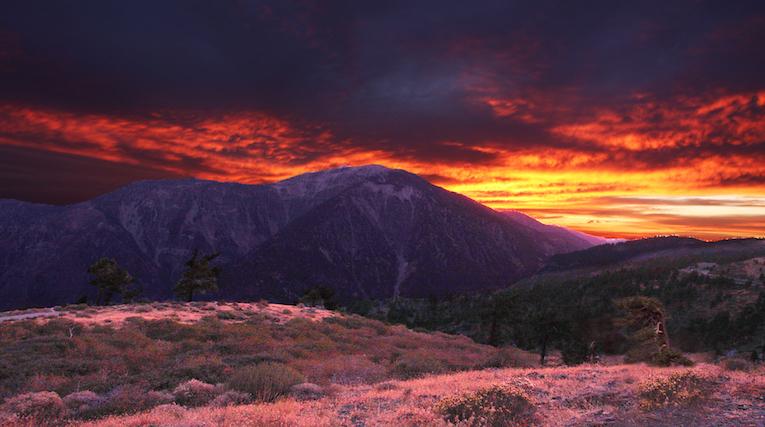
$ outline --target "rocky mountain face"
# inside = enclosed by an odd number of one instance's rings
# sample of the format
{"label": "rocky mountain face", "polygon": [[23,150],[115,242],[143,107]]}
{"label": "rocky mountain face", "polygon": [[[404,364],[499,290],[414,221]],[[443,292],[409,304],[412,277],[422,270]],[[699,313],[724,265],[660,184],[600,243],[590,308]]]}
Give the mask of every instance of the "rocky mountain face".
{"label": "rocky mountain face", "polygon": [[143,181],[86,202],[68,206],[50,206],[0,199],[0,309],[70,303],[83,296],[95,295],[88,283],[87,267],[101,256],[113,257],[136,277],[147,298],[168,298],[192,249],[222,253],[217,261],[224,271],[216,298],[267,298],[292,301],[313,285],[332,286],[341,299],[405,296],[422,297],[495,289],[536,272],[551,255],[592,247],[603,240],[557,227],[544,225],[520,213],[499,213],[470,199],[435,186],[411,173],[375,165],[305,174],[271,185],[248,185],[196,180]]}

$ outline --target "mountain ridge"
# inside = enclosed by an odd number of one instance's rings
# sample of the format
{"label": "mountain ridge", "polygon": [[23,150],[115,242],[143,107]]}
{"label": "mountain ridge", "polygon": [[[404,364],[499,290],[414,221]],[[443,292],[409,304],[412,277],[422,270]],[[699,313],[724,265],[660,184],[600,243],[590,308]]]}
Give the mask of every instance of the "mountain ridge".
{"label": "mountain ridge", "polygon": [[309,287],[320,285],[335,286],[340,298],[377,298],[399,295],[426,296],[497,289],[536,271],[550,255],[590,247],[593,243],[565,230],[535,222],[533,228],[458,193],[450,192],[404,170],[372,165],[332,169],[299,175],[276,183],[255,185],[194,179],[139,181],[84,202],[63,206],[44,205],[0,199],[0,302],[0,308],[63,304],[92,294],[85,271],[90,263],[102,256],[113,257],[138,278],[148,298],[167,298],[184,262],[193,249],[222,252],[219,260],[224,270],[219,297],[272,298],[278,300],[295,300]]}

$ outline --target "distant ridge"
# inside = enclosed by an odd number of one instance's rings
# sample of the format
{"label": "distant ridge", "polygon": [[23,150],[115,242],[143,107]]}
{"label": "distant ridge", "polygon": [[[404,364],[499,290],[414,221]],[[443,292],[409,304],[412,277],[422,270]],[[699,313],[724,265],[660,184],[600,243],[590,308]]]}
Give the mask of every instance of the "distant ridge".
{"label": "distant ridge", "polygon": [[765,239],[750,238],[732,239],[709,242],[689,237],[671,236],[658,236],[592,247],[584,250],[553,255],[548,260],[542,272],[550,272],[609,266],[633,260],[644,260],[662,257],[675,257],[707,254],[730,254],[738,252],[751,253],[765,250]]}

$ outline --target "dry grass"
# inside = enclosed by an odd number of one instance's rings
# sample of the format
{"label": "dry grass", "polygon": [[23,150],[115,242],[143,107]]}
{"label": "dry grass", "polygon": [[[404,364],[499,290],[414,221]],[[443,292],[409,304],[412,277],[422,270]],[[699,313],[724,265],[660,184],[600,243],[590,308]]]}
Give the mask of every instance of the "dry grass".
{"label": "dry grass", "polygon": [[70,309],[66,306],[59,310],[60,318],[75,320],[86,325],[108,324],[120,326],[127,318],[137,316],[147,320],[155,320],[171,318],[179,322],[188,324],[196,322],[206,316],[215,315],[221,320],[244,321],[255,315],[265,316],[277,322],[283,322],[296,318],[300,318],[319,321],[338,314],[327,310],[318,310],[305,307],[298,309],[293,306],[281,304],[269,304],[261,302],[253,303],[206,302],[184,303],[169,302],[134,305],[122,305],[88,308],[86,312],[88,317],[81,317],[84,311],[75,309]]}
{"label": "dry grass", "polygon": [[336,312],[308,307],[298,307],[281,304],[273,304],[261,301],[250,303],[226,302],[194,302],[190,303],[174,302],[162,302],[105,306],[70,305],[48,309],[34,309],[0,312],[0,323],[33,319],[39,322],[44,322],[52,318],[72,320],[85,325],[103,325],[120,326],[130,317],[139,317],[145,320],[172,319],[181,323],[190,324],[210,315],[216,315],[220,320],[244,321],[254,316],[262,316],[277,322],[283,322],[297,318],[319,321],[329,317],[338,316]]}
{"label": "dry grass", "polygon": [[[535,408],[534,425],[577,426],[610,424],[632,426],[661,425],[763,425],[765,418],[765,369],[751,376],[740,372],[728,372],[715,365],[702,364],[692,368],[657,368],[644,365],[584,366],[567,368],[525,369],[495,369],[440,375],[405,381],[391,381],[377,385],[345,386],[331,396],[312,401],[281,400],[271,404],[247,405],[223,408],[185,409],[173,406],[165,406],[138,415],[105,419],[83,425],[106,427],[193,425],[199,426],[295,426],[380,425],[412,426],[417,425],[447,425],[437,410],[438,402],[497,386],[520,390]],[[646,410],[639,406],[641,385],[645,378],[666,378],[683,372],[692,372],[709,380],[713,386],[706,399],[694,406],[684,406]]]}
{"label": "dry grass", "polygon": [[[499,359],[495,348],[474,343],[466,337],[412,331],[402,326],[391,326],[375,320],[316,309],[265,304],[199,303],[177,304],[158,304],[100,308],[84,307],[61,311],[62,317],[4,322],[0,331],[0,402],[25,393],[54,392],[62,398],[81,391],[93,392],[87,406],[74,408],[78,395],[69,399],[72,405],[65,417],[74,420],[91,419],[112,415],[141,412],[166,403],[177,403],[189,407],[212,404],[213,399],[220,406],[252,400],[272,400],[288,393],[292,385],[307,381],[329,391],[336,385],[358,385],[484,367],[492,360],[515,365],[513,358],[529,358],[527,353],[518,351],[506,352]],[[250,377],[247,387],[236,381],[237,373],[266,370]],[[77,317],[83,313],[90,317]]]}

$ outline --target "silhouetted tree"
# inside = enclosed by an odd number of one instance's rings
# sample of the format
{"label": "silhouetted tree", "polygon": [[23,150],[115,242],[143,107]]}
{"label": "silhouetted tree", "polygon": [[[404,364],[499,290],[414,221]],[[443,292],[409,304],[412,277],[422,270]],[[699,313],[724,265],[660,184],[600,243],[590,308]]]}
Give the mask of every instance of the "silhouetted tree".
{"label": "silhouetted tree", "polygon": [[220,267],[210,267],[210,262],[219,256],[217,252],[212,254],[200,257],[198,252],[195,248],[191,257],[185,264],[187,267],[181,278],[174,287],[174,292],[177,297],[191,302],[195,293],[203,294],[218,290],[217,279],[220,273]]}
{"label": "silhouetted tree", "polygon": [[335,290],[326,286],[314,286],[305,291],[304,295],[300,298],[300,302],[309,306],[316,306],[325,308],[329,310],[333,310],[337,308],[337,304],[334,299],[335,295]]}
{"label": "silhouetted tree", "polygon": [[95,277],[89,283],[98,289],[98,294],[96,303],[99,305],[103,304],[108,305],[115,295],[122,295],[129,290],[129,286],[134,280],[130,274],[119,266],[115,259],[111,258],[101,258],[89,267],[88,272]]}
{"label": "silhouetted tree", "polygon": [[517,302],[517,295],[505,292],[506,293],[498,293],[491,295],[488,302],[485,306],[484,311],[481,316],[482,322],[482,328],[487,330],[487,335],[486,342],[490,345],[497,347],[501,346],[504,342],[504,330],[516,322],[515,315],[515,310]]}
{"label": "silhouetted tree", "polygon": [[531,329],[537,341],[540,354],[540,365],[544,366],[548,352],[551,346],[569,335],[568,325],[565,320],[560,318],[559,311],[554,308],[547,308],[532,312],[527,320],[531,326]]}

